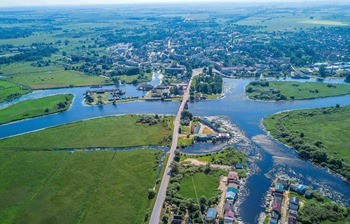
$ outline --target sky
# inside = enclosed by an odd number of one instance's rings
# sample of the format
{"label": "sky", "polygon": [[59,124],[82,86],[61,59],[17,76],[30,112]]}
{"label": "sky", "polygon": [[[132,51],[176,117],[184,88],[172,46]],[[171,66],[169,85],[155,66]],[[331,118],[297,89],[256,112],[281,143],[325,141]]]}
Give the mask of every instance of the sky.
{"label": "sky", "polygon": [[[293,0],[217,0],[219,1],[211,0],[0,0],[0,6],[4,6],[8,7],[15,6],[22,6],[45,5],[82,5],[105,4],[115,4],[136,3],[134,4],[141,3],[148,3],[171,2],[178,3],[183,2],[185,3],[190,1],[193,2],[277,2],[295,2],[295,1],[302,2],[306,0],[297,0],[291,1]],[[308,1],[318,1],[316,0],[307,0]],[[333,1],[328,1],[331,2]]]}

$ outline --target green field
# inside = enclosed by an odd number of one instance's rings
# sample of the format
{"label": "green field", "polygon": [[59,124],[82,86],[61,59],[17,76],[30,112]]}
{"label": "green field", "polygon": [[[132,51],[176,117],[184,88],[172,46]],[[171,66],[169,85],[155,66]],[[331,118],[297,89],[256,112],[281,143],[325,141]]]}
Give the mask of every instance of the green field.
{"label": "green field", "polygon": [[153,187],[157,176],[158,169],[153,168],[160,157],[160,151],[146,149],[142,150],[121,151],[117,152],[109,151],[61,152],[27,152],[19,151],[15,153],[2,150],[0,154],[0,179],[0,223],[121,223],[143,223],[146,211],[151,207],[151,201],[147,196],[148,189]]}
{"label": "green field", "polygon": [[266,128],[274,137],[298,150],[302,158],[311,159],[318,164],[325,165],[347,177],[350,178],[350,153],[349,149],[350,139],[349,140],[350,132],[349,128],[350,124],[350,106],[335,108],[328,108],[305,110],[298,110],[276,114],[265,118],[263,122]]}
{"label": "green field", "polygon": [[162,122],[151,126],[147,124],[136,124],[137,121],[140,116],[134,115],[128,116],[118,116],[106,117],[76,122],[68,124],[18,136],[11,138],[0,140],[0,149],[27,150],[48,150],[72,148],[108,147],[124,147],[150,145],[167,145],[171,139],[171,123],[173,118],[169,117],[165,117]]}
{"label": "green field", "polygon": [[[160,145],[167,144],[169,140],[164,141],[164,137],[171,133],[171,117],[160,117],[155,125],[136,123],[140,116],[130,116],[107,117],[78,122],[1,140],[0,161],[0,223],[121,223],[143,223],[148,217],[154,200],[148,199],[148,191],[155,186],[158,175],[158,166],[163,152],[150,149],[130,150],[122,151],[100,150],[100,147],[119,147],[145,145]],[[49,151],[53,149],[78,149],[91,147],[95,149],[82,151],[78,150],[68,151]]]}
{"label": "green field", "polygon": [[332,26],[347,26],[350,24],[341,21],[327,20],[305,20],[303,21],[299,22],[301,23],[317,25]]}
{"label": "green field", "polygon": [[[62,94],[60,95],[50,96],[42,98],[30,100],[23,101],[7,107],[3,109],[0,109],[0,124],[6,123],[23,119],[36,117],[49,114],[60,112],[68,110],[72,102],[73,96],[72,94]],[[62,103],[60,108],[57,104]]]}
{"label": "green field", "polygon": [[246,86],[246,93],[250,99],[265,100],[298,100],[318,98],[336,96],[350,94],[350,85],[344,84],[331,84],[311,82],[304,82],[306,83],[291,81],[286,82],[282,81],[273,81],[271,82],[262,81],[258,82],[252,82]]}
{"label": "green field", "polygon": [[[301,12],[296,13],[286,12],[267,12],[260,15],[254,15],[239,21],[237,24],[242,25],[261,26],[263,30],[272,31],[288,30],[289,31],[297,31],[301,29],[308,29],[316,27],[325,26],[329,27],[336,26],[347,26],[346,17],[342,17],[336,18],[340,20],[326,19],[322,16],[323,12],[318,15],[310,12]],[[314,18],[310,20],[310,13],[311,13]],[[331,9],[327,12],[331,14]]]}
{"label": "green field", "polygon": [[138,79],[138,75],[122,75],[117,77],[122,81],[123,81],[127,84],[132,84],[134,80],[134,83],[136,79],[137,83],[143,82],[147,82],[152,80],[152,73],[145,73],[145,77],[142,79]]}
{"label": "green field", "polygon": [[0,67],[0,70],[7,81],[14,82],[29,86],[33,89],[55,88],[59,87],[80,86],[96,85],[101,84],[106,84],[111,83],[103,77],[97,76],[89,76],[77,71],[64,70],[63,68],[55,66],[39,67],[34,67],[27,63],[14,63],[9,65]]}
{"label": "green field", "polygon": [[0,103],[2,103],[6,101],[12,100],[28,93],[31,92],[31,89],[25,86],[11,82],[4,81],[0,80]]}
{"label": "green field", "polygon": [[192,138],[187,138],[181,137],[178,139],[178,143],[177,146],[180,147],[185,147],[193,145],[194,141],[194,139]]}
{"label": "green field", "polygon": [[196,202],[201,196],[205,196],[207,199],[213,197],[217,195],[218,188],[220,180],[220,176],[215,174],[195,173],[192,175],[189,174],[185,176],[185,177],[180,183],[180,189],[178,192],[178,194],[186,198],[190,198],[195,200]]}

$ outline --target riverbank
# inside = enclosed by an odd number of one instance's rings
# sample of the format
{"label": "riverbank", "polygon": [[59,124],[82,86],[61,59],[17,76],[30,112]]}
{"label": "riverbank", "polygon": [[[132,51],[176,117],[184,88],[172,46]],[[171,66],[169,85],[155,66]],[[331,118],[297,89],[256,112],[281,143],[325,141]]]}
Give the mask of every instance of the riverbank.
{"label": "riverbank", "polygon": [[[99,118],[76,122],[47,129],[0,140],[0,147],[5,150],[54,150],[61,149],[99,147],[122,147],[146,145],[167,145],[171,142],[172,125],[173,117],[166,117],[155,115],[153,116],[149,115],[145,116],[141,115],[126,115],[124,116],[115,116]],[[146,122],[153,122],[151,125]]]}
{"label": "riverbank", "polygon": [[350,106],[346,106],[344,107],[335,107],[318,109],[300,110],[290,111],[271,115],[263,120],[264,125],[271,135],[286,144],[298,151],[300,157],[304,159],[310,159],[315,163],[324,167],[326,166],[332,170],[342,175],[349,180],[350,176],[349,169],[349,164],[350,158],[347,152],[347,147],[349,143],[349,138],[348,127],[350,123],[348,116],[350,112]]}
{"label": "riverbank", "polygon": [[74,95],[70,94],[62,94],[58,95],[50,96],[47,97],[30,100],[23,101],[9,106],[4,108],[0,109],[0,125],[3,124],[21,120],[26,119],[38,117],[65,111],[69,109],[72,103]]}
{"label": "riverbank", "polygon": [[13,100],[31,92],[32,91],[29,87],[19,84],[12,82],[11,82],[0,80],[0,103]]}
{"label": "riverbank", "polygon": [[290,81],[286,82],[278,81],[253,81],[248,84],[245,88],[245,92],[250,99],[268,101],[275,101],[298,100],[304,100],[337,96],[346,95],[350,94],[350,85],[344,84],[332,84],[328,83],[308,82],[302,82]]}

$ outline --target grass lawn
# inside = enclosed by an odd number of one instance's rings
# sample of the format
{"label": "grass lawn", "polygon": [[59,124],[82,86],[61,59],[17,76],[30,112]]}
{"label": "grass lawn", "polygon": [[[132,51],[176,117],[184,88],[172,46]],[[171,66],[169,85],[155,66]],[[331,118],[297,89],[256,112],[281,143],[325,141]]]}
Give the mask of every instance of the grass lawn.
{"label": "grass lawn", "polygon": [[221,97],[223,95],[219,94],[210,94],[205,96],[207,96],[207,99],[217,99]]}
{"label": "grass lawn", "polygon": [[148,149],[140,150],[121,151],[117,152],[109,151],[61,152],[27,152],[17,151],[16,153],[3,151],[0,152],[0,176],[1,180],[0,185],[0,223],[134,223],[142,223],[151,202],[147,197],[148,189],[153,187],[157,176],[158,169],[154,167],[162,152]]}
{"label": "grass lawn", "polygon": [[145,77],[142,79],[138,79],[138,75],[133,75],[127,76],[129,75],[122,75],[117,77],[122,81],[125,81],[126,84],[132,84],[134,80],[137,80],[138,83],[143,82],[147,82],[152,80],[152,73],[145,73]]}
{"label": "grass lawn", "polygon": [[164,117],[166,121],[157,123],[156,125],[140,124],[135,124],[140,116],[134,115],[127,116],[118,116],[106,117],[76,122],[51,128],[6,139],[0,140],[0,149],[25,150],[47,150],[71,148],[107,147],[122,147],[148,145],[165,145],[169,144],[170,139],[164,140],[167,137],[172,133],[171,129],[172,117]]}
{"label": "grass lawn", "polygon": [[[292,81],[284,82],[286,81],[274,81],[268,82],[269,84],[268,86],[252,85],[253,82],[246,86],[246,92],[249,98],[253,99],[264,100],[279,100],[277,95],[280,94],[285,96],[288,101],[294,99],[296,100],[309,99],[334,96],[350,94],[350,85],[344,84],[333,84],[310,82],[306,82],[304,83]],[[274,92],[271,91],[274,90]]]}
{"label": "grass lawn", "polygon": [[111,83],[103,77],[97,76],[89,76],[77,71],[72,71],[68,70],[66,71],[62,68],[56,66],[38,67],[34,67],[27,63],[14,63],[7,66],[0,67],[0,70],[7,81],[15,82],[29,86],[33,89],[55,88],[57,87],[80,86],[84,86]]}
{"label": "grass lawn", "polygon": [[[316,162],[323,158],[320,154],[309,150],[314,149],[319,152],[323,152],[327,154],[326,164],[330,163],[332,158],[336,159],[343,162],[343,166],[349,166],[350,162],[349,143],[350,145],[350,132],[349,128],[350,124],[350,105],[338,108],[328,108],[305,110],[301,110],[279,113],[265,118],[263,122],[267,130],[270,131],[271,135],[283,142],[293,147],[297,147],[299,141],[302,141],[302,146],[311,146],[307,149],[311,154],[311,159],[316,159]],[[339,172],[346,176],[349,175],[346,171],[347,167],[334,167],[335,171]],[[301,147],[299,151],[303,150]]]}
{"label": "grass lawn", "polygon": [[206,175],[205,173],[197,172],[199,173],[195,173],[191,176],[189,173],[180,183],[180,189],[178,192],[178,194],[186,198],[190,198],[195,200],[196,202],[197,200],[197,195],[199,200],[200,196],[204,196],[208,199],[217,195],[217,189],[219,185],[220,179],[220,175],[212,174],[210,174]]}
{"label": "grass lawn", "polygon": [[11,82],[0,80],[0,103],[14,99],[31,92],[31,90],[30,88],[23,85],[18,84]]}
{"label": "grass lawn", "polygon": [[188,146],[193,145],[194,141],[194,140],[193,138],[179,137],[178,142],[178,147],[184,147]]}
{"label": "grass lawn", "polygon": [[[23,101],[10,106],[0,110],[0,124],[2,124],[18,120],[40,116],[59,112],[67,110],[70,106],[72,102],[73,96],[72,94],[62,94],[60,95],[50,96],[42,98],[30,100]],[[58,105],[61,101],[65,107],[60,107],[59,109]]]}

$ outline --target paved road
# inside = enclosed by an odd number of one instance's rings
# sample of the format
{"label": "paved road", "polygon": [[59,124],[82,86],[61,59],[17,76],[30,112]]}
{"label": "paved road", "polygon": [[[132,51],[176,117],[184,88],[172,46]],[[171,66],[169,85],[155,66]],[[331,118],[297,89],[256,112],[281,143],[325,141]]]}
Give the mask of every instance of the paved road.
{"label": "paved road", "polygon": [[197,69],[193,70],[192,76],[187,89],[186,90],[183,96],[183,99],[180,106],[174,122],[174,128],[172,140],[172,145],[171,145],[169,158],[166,165],[164,175],[163,175],[159,190],[157,194],[156,202],[155,202],[149,224],[159,224],[162,207],[165,199],[167,187],[170,179],[170,175],[171,168],[170,166],[175,156],[175,152],[177,147],[178,135],[180,124],[181,113],[184,109],[185,105],[189,98],[190,94],[190,88],[193,78],[201,73],[202,73],[202,69]]}

